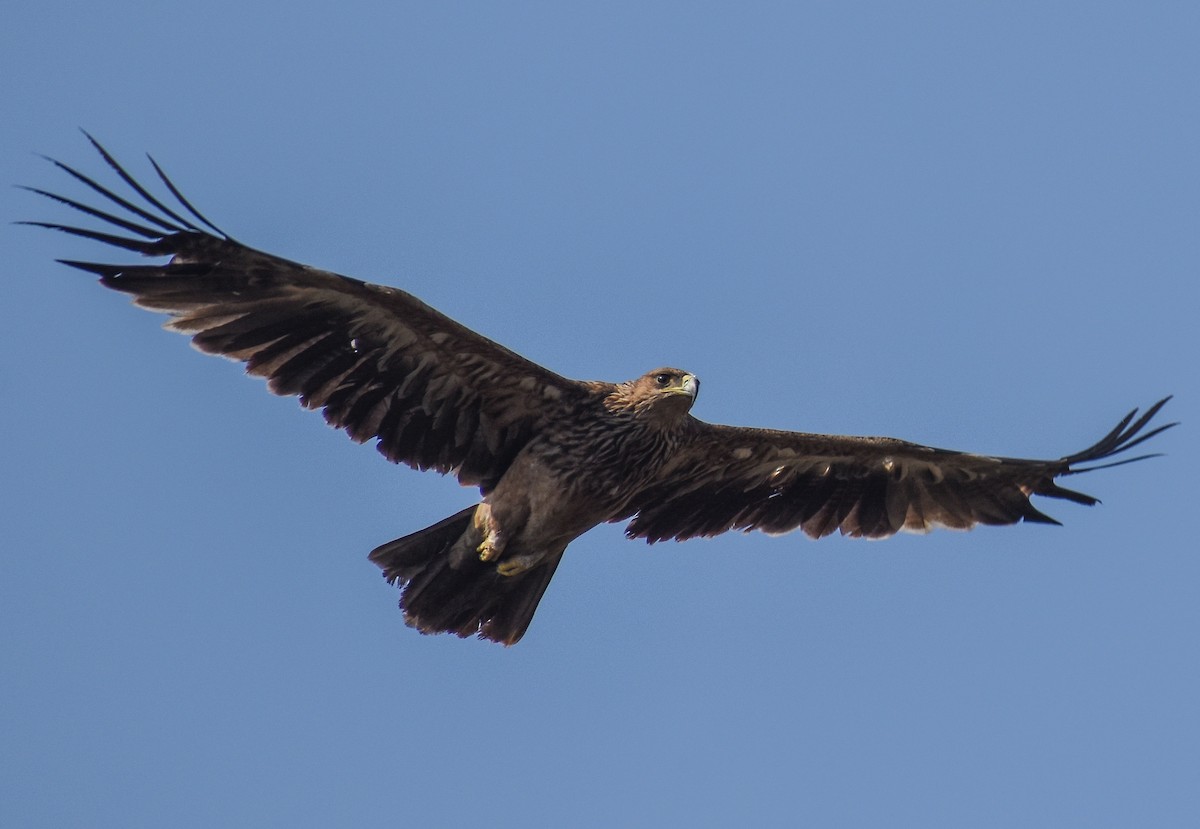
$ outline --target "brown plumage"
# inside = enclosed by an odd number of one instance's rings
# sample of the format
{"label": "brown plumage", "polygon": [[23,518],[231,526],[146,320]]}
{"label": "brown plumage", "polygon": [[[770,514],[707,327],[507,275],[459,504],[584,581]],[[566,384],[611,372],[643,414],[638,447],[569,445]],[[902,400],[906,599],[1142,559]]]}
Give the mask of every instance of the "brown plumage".
{"label": "brown plumage", "polygon": [[1139,417],[1132,411],[1107,436],[1086,450],[1052,461],[997,458],[937,449],[888,438],[831,436],[706,424],[688,414],[700,385],[692,374],[664,367],[627,383],[583,382],[562,377],[469,330],[399,289],[374,285],[261,253],[232,239],[201,216],[157,167],[153,168],[178,204],[173,210],[141,186],[93,139],[92,143],[143,205],[118,195],[64,164],[55,165],[125,212],[118,216],[42,190],[35,191],[123,230],[126,236],[52,223],[31,222],[154,257],[170,257],[165,264],[122,265],[67,261],[73,266],[99,275],[103,285],[132,295],[137,305],[171,315],[167,327],[189,335],[200,350],[242,361],[277,394],[295,396],[359,442],[374,440],[384,457],[420,469],[433,469],[480,488],[483,501],[419,532],[382,545],[369,556],[401,588],[406,622],[424,632],[450,632],[512,644],[522,637],[568,543],[598,523],[630,519],[627,536],[655,541],[716,535],[731,530],[783,533],[798,528],[816,539],[833,532],[878,539],[899,531],[1024,522],[1058,523],[1032,506],[1032,494],[1093,505],[1093,497],[1058,486],[1056,478],[1100,467],[1090,464],[1126,451],[1174,424],[1145,429],[1166,399]]}

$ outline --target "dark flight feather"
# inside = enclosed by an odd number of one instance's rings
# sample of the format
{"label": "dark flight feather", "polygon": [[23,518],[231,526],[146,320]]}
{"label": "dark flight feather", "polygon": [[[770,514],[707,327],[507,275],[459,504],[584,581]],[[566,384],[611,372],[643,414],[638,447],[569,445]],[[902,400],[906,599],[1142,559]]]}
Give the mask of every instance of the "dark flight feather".
{"label": "dark flight feather", "polygon": [[61,162],[52,162],[99,195],[168,232],[164,233],[43,190],[32,191],[135,235],[123,236],[58,223],[28,222],[147,255],[171,257],[164,265],[123,265],[67,260],[63,263],[100,276],[103,285],[132,295],[139,306],[171,314],[170,329],[190,334],[197,349],[246,362],[249,373],[265,377],[273,393],[298,395],[306,407],[323,409],[326,419],[361,443],[374,438],[387,458],[419,468],[458,473],[461,481],[491,488],[531,433],[585,392],[583,384],[562,378],[453,321],[404,292],[321,271],[247,248],[224,234],[190,205],[155,163],[159,176],[188,213],[221,236],[207,233],[156,198],[93,140],[106,162],[155,212],[142,208]]}
{"label": "dark flight feather", "polygon": [[1091,505],[1096,498],[1056,485],[1055,478],[1126,462],[1079,467],[1123,453],[1176,424],[1166,424],[1141,433],[1170,397],[1151,406],[1135,423],[1136,409],[1100,440],[1084,450],[1053,461],[989,457],[923,446],[893,439],[821,435],[710,425],[696,420],[689,439],[690,452],[681,452],[654,483],[631,500],[633,517],[626,534],[653,541],[716,535],[730,530],[784,532],[799,528],[816,538],[837,530],[848,536],[882,538],[901,530],[924,532],[936,526],[963,529],[979,524],[1008,524],[1022,521],[1058,524],[1031,504],[1031,494]]}
{"label": "dark flight feather", "polygon": [[880,539],[901,530],[924,532],[936,526],[965,529],[978,524],[1059,523],[1031,504],[1034,495],[1092,505],[1096,498],[1058,485],[1055,479],[1154,456],[1116,458],[1176,424],[1149,426],[1169,397],[1139,415],[1135,409],[1088,449],[1052,461],[991,457],[927,447],[895,439],[822,435],[707,424],[689,415],[699,381],[678,369],[661,369],[624,384],[566,380],[458,323],[400,289],[374,285],[260,252],[236,241],[196,210],[152,157],[149,162],[171,198],[161,199],[133,178],[103,146],[86,136],[128,191],[128,199],[58,160],[51,163],[119,210],[102,209],[38,188],[24,188],[104,224],[104,230],[50,222],[26,222],[166,261],[158,265],[59,260],[98,277],[103,285],[131,295],[136,305],[171,315],[166,327],[189,336],[197,349],[243,362],[277,394],[294,396],[358,442],[372,441],[388,460],[449,474],[482,490],[486,500],[426,529],[380,546],[370,556],[401,587],[406,622],[425,632],[453,632],[512,644],[522,637],[569,541],[599,522],[631,519],[626,534],[652,542],[754,530],[775,534],[800,529],[814,539],[836,533]]}

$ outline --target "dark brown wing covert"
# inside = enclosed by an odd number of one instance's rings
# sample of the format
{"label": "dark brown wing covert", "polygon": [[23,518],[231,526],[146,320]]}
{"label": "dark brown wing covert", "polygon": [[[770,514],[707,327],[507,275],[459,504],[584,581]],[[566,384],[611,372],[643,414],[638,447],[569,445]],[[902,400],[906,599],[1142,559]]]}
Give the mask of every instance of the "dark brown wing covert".
{"label": "dark brown wing covert", "polygon": [[[1084,451],[1055,460],[1031,460],[985,456],[933,448],[890,438],[835,436],[711,425],[696,420],[682,449],[656,482],[633,498],[627,535],[654,541],[716,535],[731,530],[783,533],[799,528],[816,539],[837,531],[853,537],[884,538],[902,530],[924,532],[936,526],[966,529],[978,524],[1010,524],[1019,521],[1059,523],[1034,507],[1029,497],[1039,495],[1092,505],[1096,498],[1058,486],[1055,478],[1097,468],[1080,466],[1124,452],[1175,424],[1168,424],[1142,431],[1166,402],[1164,398],[1135,420],[1136,410],[1125,417],[1107,436]],[[1142,456],[1101,466],[1138,461]]]}
{"label": "dark brown wing covert", "polygon": [[46,191],[36,191],[129,233],[127,237],[59,224],[34,223],[144,254],[171,258],[163,265],[127,265],[72,261],[66,264],[100,275],[103,285],[133,295],[136,305],[173,316],[167,327],[190,335],[199,350],[245,362],[249,373],[265,377],[272,392],[298,396],[305,407],[322,410],[327,421],[359,442],[377,439],[379,450],[390,460],[425,469],[456,473],[461,482],[491,488],[522,446],[547,422],[587,394],[584,385],[561,377],[448,318],[402,290],[379,286],[320,270],[254,250],[223,233],[192,208],[156,164],[155,169],[182,209],[171,210],[140,185],[93,139],[93,144],[126,184],[146,203],[144,207],[120,196],[64,164],[54,164],[123,210],[121,217]]}

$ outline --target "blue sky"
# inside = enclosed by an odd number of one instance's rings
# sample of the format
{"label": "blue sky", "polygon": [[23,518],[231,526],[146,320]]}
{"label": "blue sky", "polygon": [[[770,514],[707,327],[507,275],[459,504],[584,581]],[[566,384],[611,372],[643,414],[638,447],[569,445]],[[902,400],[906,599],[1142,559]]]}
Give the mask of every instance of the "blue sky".
{"label": "blue sky", "polygon": [[1076,479],[1104,505],[1041,504],[1065,527],[1021,526],[868,542],[743,535],[648,547],[605,525],[573,543],[524,641],[512,649],[409,631],[367,551],[473,502],[454,481],[391,466],[225,361],[200,356],[152,317],[52,260],[106,256],[96,246],[8,222],[67,215],[21,189],[1,188],[0,350],[4,577],[0,591],[0,824],[7,826],[1065,826],[1194,825],[1200,817],[1200,571],[1194,534],[1200,235],[1200,11],[1178,3],[408,4],[211,3],[188,7],[118,1],[107,4],[18,3],[0,33],[0,181],[82,193],[35,153],[104,173],[76,128],[85,127],[143,176],[149,150],[202,212],[243,241],[291,258],[401,288],[568,377],[622,379],[671,363],[703,377],[696,415],[710,421],[898,437],[986,453],[1054,458],[1089,445],[1130,408],[1176,393],[1166,415],[1185,424],[1154,442],[1166,457]]}

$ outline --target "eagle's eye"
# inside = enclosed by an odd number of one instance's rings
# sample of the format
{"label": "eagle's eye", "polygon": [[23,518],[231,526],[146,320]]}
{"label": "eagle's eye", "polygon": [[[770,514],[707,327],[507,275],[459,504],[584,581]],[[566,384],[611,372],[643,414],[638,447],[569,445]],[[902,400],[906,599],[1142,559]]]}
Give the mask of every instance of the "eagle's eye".
{"label": "eagle's eye", "polygon": [[665,387],[669,385],[671,381],[671,375],[664,373],[660,373],[654,377],[656,384],[660,387]]}

